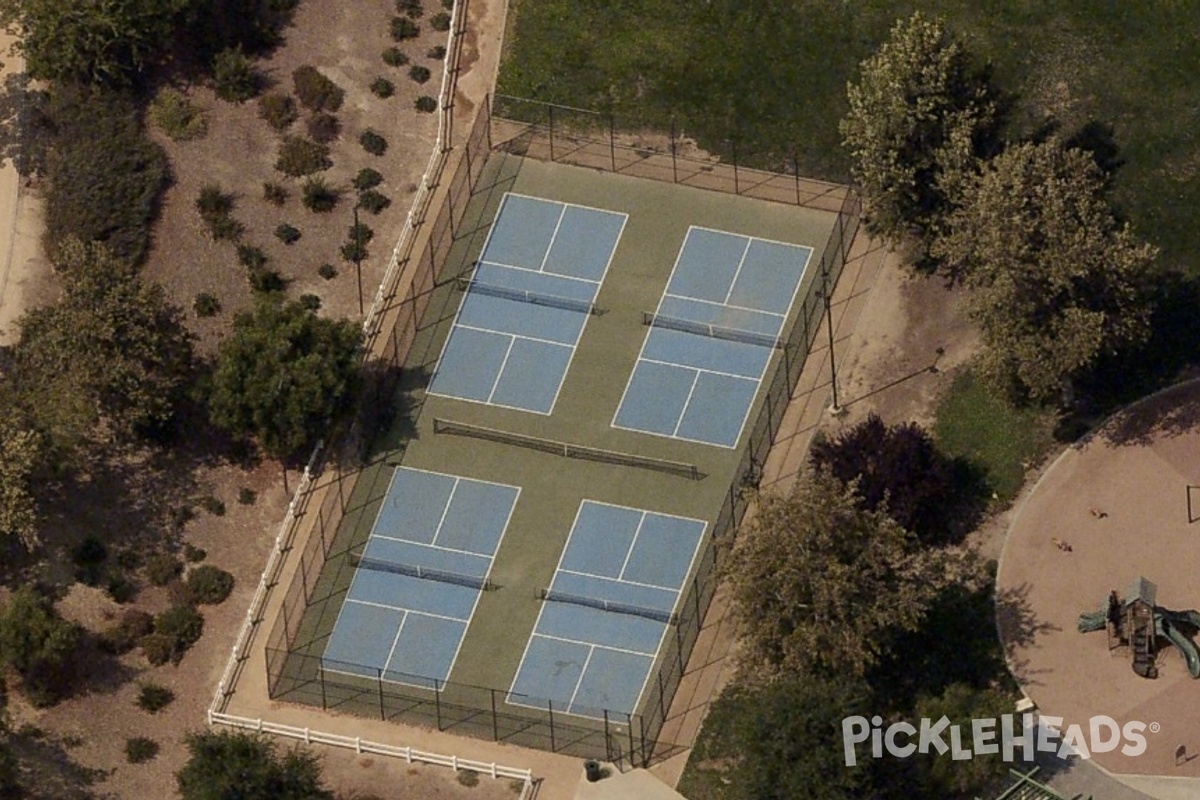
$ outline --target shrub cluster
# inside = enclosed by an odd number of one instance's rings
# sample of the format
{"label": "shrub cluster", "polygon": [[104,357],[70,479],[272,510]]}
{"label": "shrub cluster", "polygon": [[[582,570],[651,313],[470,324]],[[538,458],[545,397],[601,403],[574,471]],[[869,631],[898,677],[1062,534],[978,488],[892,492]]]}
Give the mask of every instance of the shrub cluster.
{"label": "shrub cluster", "polygon": [[174,692],[167,687],[151,682],[141,684],[138,697],[136,702],[139,708],[151,714],[155,714],[171,703],[175,697]]}
{"label": "shrub cluster", "polygon": [[373,189],[370,189],[362,192],[359,196],[359,206],[364,209],[373,214],[379,214],[391,204],[391,200],[381,193]]}
{"label": "shrub cluster", "polygon": [[299,302],[306,310],[315,313],[321,308],[321,300],[318,295],[310,293],[300,295]]}
{"label": "shrub cluster", "polygon": [[227,599],[233,588],[235,580],[232,574],[226,571],[210,565],[201,565],[189,572],[186,582],[186,596],[192,605],[217,605]]}
{"label": "shrub cluster", "polygon": [[409,63],[409,57],[401,50],[397,47],[393,46],[384,50],[382,54],[382,60],[388,65],[394,67],[400,67]]}
{"label": "shrub cluster", "polygon": [[301,233],[299,229],[287,223],[282,223],[275,228],[275,236],[286,245],[292,245],[301,238]]}
{"label": "shrub cluster", "polygon": [[359,136],[359,141],[364,150],[370,154],[377,156],[381,156],[386,152],[387,146],[387,142],[385,138],[371,129],[367,129]]}
{"label": "shrub cluster", "polygon": [[432,113],[436,111],[438,107],[438,101],[433,96],[422,96],[417,98],[414,105],[417,111],[423,113]]}
{"label": "shrub cluster", "polygon": [[218,184],[205,184],[201,189],[194,204],[202,219],[208,227],[211,236],[216,240],[237,240],[244,231],[244,226],[232,216],[234,205],[233,195],[225,192]]}
{"label": "shrub cluster", "polygon": [[420,26],[411,19],[407,17],[398,17],[392,19],[390,27],[390,33],[392,38],[397,42],[415,38],[420,35]]}
{"label": "shrub cluster", "polygon": [[285,130],[298,119],[299,114],[294,100],[290,95],[275,93],[264,95],[259,101],[259,116],[263,119],[274,129],[278,131]]}
{"label": "shrub cluster", "polygon": [[240,103],[249,100],[258,93],[259,79],[248,57],[238,48],[228,48],[219,52],[214,58],[212,66],[212,74],[214,90],[218,97],[226,101]]}
{"label": "shrub cluster", "polygon": [[419,84],[423,84],[429,81],[431,74],[430,70],[426,67],[422,65],[413,65],[409,71],[409,75],[410,79]]}
{"label": "shrub cluster", "polygon": [[429,20],[430,26],[436,31],[444,32],[449,30],[451,25],[451,17],[449,13],[443,11],[435,14]]}
{"label": "shrub cluster", "polygon": [[336,116],[327,112],[321,111],[310,116],[307,122],[307,130],[311,138],[318,143],[327,144],[337,139],[341,131],[340,123]]}
{"label": "shrub cluster", "polygon": [[424,11],[421,0],[396,0],[396,9],[397,13],[405,15],[413,19],[418,19],[423,15]]}
{"label": "shrub cluster", "polygon": [[238,260],[241,265],[249,269],[258,269],[263,267],[268,258],[261,248],[255,246],[242,244],[238,246],[237,251]]}
{"label": "shrub cluster", "polygon": [[306,180],[302,187],[303,205],[312,212],[325,213],[331,211],[336,205],[340,197],[338,190],[328,184],[321,177],[313,177]]}
{"label": "shrub cluster", "polygon": [[264,182],[263,187],[263,196],[265,201],[277,206],[282,206],[288,198],[289,194],[286,188],[281,184],[274,182]]}
{"label": "shrub cluster", "polygon": [[131,764],[137,764],[152,760],[159,753],[160,747],[158,743],[146,737],[134,737],[127,739],[124,750],[127,762]]}
{"label": "shrub cluster", "polygon": [[293,71],[293,82],[296,95],[302,105],[313,111],[321,111],[336,112],[341,106],[344,100],[344,91],[335,83],[311,65],[304,65]]}
{"label": "shrub cluster", "polygon": [[139,643],[142,638],[153,631],[153,616],[143,611],[135,609],[127,609],[122,614],[118,622],[101,633],[98,644],[102,650],[114,655],[119,655],[129,652]]}
{"label": "shrub cluster", "polygon": [[203,632],[203,618],[191,605],[180,604],[171,607],[154,618],[154,631],[143,637],[140,643],[143,651],[150,663],[157,666],[169,662],[178,664],[187,650],[199,640]]}
{"label": "shrub cluster", "polygon": [[163,553],[152,555],[148,560],[146,566],[146,577],[155,586],[164,587],[182,575],[183,565],[174,555]]}
{"label": "shrub cluster", "polygon": [[148,109],[148,115],[151,121],[155,125],[174,141],[185,141],[203,137],[207,131],[207,117],[204,111],[193,103],[180,91],[172,87],[164,87],[157,92]]}
{"label": "shrub cluster", "polygon": [[202,318],[206,318],[214,316],[221,310],[221,305],[219,299],[211,293],[203,292],[196,295],[193,304],[193,309],[197,316]]}
{"label": "shrub cluster", "polygon": [[297,136],[285,136],[281,144],[275,167],[279,171],[292,177],[300,177],[329,169],[332,165],[327,145]]}
{"label": "shrub cluster", "polygon": [[369,87],[371,92],[378,97],[385,99],[391,97],[395,92],[395,86],[393,82],[383,77],[377,77],[371,83]]}
{"label": "shrub cluster", "polygon": [[383,175],[375,169],[369,168],[364,168],[360,170],[352,181],[352,185],[357,191],[362,192],[376,187],[382,183],[383,179]]}

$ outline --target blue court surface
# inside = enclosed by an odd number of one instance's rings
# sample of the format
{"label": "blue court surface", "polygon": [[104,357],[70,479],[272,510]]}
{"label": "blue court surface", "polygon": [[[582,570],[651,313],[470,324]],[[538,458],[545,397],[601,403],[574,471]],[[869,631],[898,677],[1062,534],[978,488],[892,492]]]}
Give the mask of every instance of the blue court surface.
{"label": "blue court surface", "polygon": [[616,427],[726,447],[735,447],[812,254],[810,248],[692,226],[688,232],[612,424]]}
{"label": "blue court surface", "polygon": [[504,196],[430,385],[430,393],[471,401],[547,414],[551,411],[628,217],[624,214],[509,193]]}
{"label": "blue court surface", "polygon": [[702,521],[585,500],[581,505],[548,592],[550,598],[560,595],[574,599],[545,601],[506,701],[511,704],[539,708],[599,719],[607,713],[633,714],[637,706],[669,624],[655,617],[673,613],[707,525]]}
{"label": "blue court surface", "polygon": [[408,468],[396,468],[385,497],[322,658],[322,669],[429,688],[448,677],[519,493],[519,488]]}

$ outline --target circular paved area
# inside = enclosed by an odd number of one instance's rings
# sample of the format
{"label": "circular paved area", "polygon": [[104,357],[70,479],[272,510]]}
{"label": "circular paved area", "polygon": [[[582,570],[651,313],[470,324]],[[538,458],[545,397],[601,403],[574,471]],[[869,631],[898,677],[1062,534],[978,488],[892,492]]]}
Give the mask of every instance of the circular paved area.
{"label": "circular paved area", "polygon": [[[1200,757],[1176,765],[1175,749],[1182,744],[1191,755],[1200,754],[1200,680],[1192,679],[1179,652],[1168,644],[1159,652],[1157,680],[1142,679],[1133,673],[1127,648],[1109,652],[1104,631],[1080,635],[1076,627],[1080,612],[1099,610],[1112,589],[1121,594],[1141,575],[1158,585],[1158,604],[1174,610],[1200,609],[1200,521],[1188,523],[1186,485],[1200,485],[1200,383],[1193,383],[1150,398],[1119,414],[1088,439],[1070,448],[1049,468],[1015,514],[1002,555],[997,582],[1001,634],[1014,675],[1042,713],[1085,726],[1093,715],[1108,715],[1121,724],[1134,720],[1160,725],[1158,732],[1147,735],[1147,752],[1135,758],[1116,752],[1093,754],[1094,761],[1111,773],[1200,779]],[[1200,517],[1200,492],[1193,492],[1194,514]],[[1056,540],[1070,544],[1070,552],[1057,547]]]}

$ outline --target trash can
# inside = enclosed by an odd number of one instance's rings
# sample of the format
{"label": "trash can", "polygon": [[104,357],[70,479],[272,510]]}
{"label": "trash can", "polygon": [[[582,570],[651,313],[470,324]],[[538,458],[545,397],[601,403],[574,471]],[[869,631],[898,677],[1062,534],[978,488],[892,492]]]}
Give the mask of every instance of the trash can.
{"label": "trash can", "polygon": [[587,760],[584,765],[587,782],[595,782],[601,779],[602,775],[601,766],[600,762],[593,760]]}

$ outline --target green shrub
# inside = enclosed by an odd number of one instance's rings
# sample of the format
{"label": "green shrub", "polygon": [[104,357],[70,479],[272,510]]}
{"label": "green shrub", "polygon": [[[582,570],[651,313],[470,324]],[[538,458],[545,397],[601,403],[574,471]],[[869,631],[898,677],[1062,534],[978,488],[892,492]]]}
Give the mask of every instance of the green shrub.
{"label": "green shrub", "polygon": [[234,199],[232,194],[227,193],[217,184],[205,184],[201,189],[195,202],[196,207],[202,218],[206,221],[220,217],[227,216],[231,213],[234,207]]}
{"label": "green shrub", "polygon": [[321,308],[321,299],[317,294],[307,293],[301,295],[299,299],[300,304],[306,309],[315,313]]}
{"label": "green shrub", "polygon": [[373,189],[371,189],[361,193],[359,197],[359,206],[373,214],[379,214],[391,204],[390,199],[381,193]]}
{"label": "green shrub", "polygon": [[348,228],[348,239],[351,241],[356,241],[362,244],[368,243],[372,240],[374,233],[373,229],[366,224],[361,222]]}
{"label": "green shrub", "polygon": [[364,260],[368,257],[369,253],[367,249],[363,244],[351,240],[342,245],[340,251],[343,259],[349,262],[358,262]]}
{"label": "green shrub", "polygon": [[208,221],[210,235],[217,241],[237,241],[245,231],[245,226],[240,222],[231,216],[219,216]]}
{"label": "green shrub", "polygon": [[183,141],[196,139],[204,136],[207,131],[207,117],[204,111],[193,103],[180,91],[171,87],[164,87],[158,91],[147,109],[150,121],[174,141]]}
{"label": "green shrub", "polygon": [[331,211],[336,205],[340,197],[338,190],[332,187],[319,177],[306,179],[302,188],[304,206],[311,211],[318,213],[325,213]]}
{"label": "green shrub", "polygon": [[402,14],[414,19],[420,18],[424,12],[421,0],[396,0],[396,9],[397,13]]}
{"label": "green shrub", "polygon": [[47,255],[52,262],[56,261],[58,244],[71,236],[85,242],[102,242],[117,258],[139,264],[144,257],[150,241],[150,227],[157,212],[160,193],[169,182],[169,167],[164,150],[149,138],[140,123],[140,116],[131,95],[105,91],[82,92],[56,85],[48,112],[56,128],[49,144],[56,156],[47,162],[45,216]]}
{"label": "green shrub", "polygon": [[239,491],[238,502],[243,505],[253,505],[256,501],[257,497],[257,493],[253,490],[247,487],[242,487]]}
{"label": "green shrub", "polygon": [[423,84],[429,81],[431,74],[430,70],[426,67],[422,65],[413,65],[410,69],[408,74],[411,80],[419,84]]}
{"label": "green shrub", "polygon": [[139,694],[136,703],[139,708],[153,715],[167,706],[176,698],[174,692],[167,687],[151,682],[140,684]]}
{"label": "green shrub", "polygon": [[219,299],[213,294],[206,292],[202,292],[195,296],[193,304],[193,309],[197,316],[203,318],[215,316],[221,309],[221,305]]}
{"label": "green shrub", "polygon": [[125,754],[127,762],[133,764],[143,763],[156,757],[160,748],[157,742],[145,737],[135,737],[127,739],[125,746]]}
{"label": "green shrub", "polygon": [[479,773],[468,769],[459,769],[456,774],[456,779],[459,784],[465,787],[471,788],[477,786],[480,780]]}
{"label": "green shrub", "polygon": [[409,57],[401,50],[397,47],[393,46],[384,50],[382,54],[382,59],[387,66],[400,67],[409,63]]}
{"label": "green shrub", "polygon": [[172,642],[173,647],[172,660],[177,662],[184,652],[199,640],[203,632],[203,617],[192,607],[183,604],[173,606],[154,618],[154,633],[166,637]]}
{"label": "green shrub", "polygon": [[418,37],[420,34],[420,26],[408,17],[401,17],[399,16],[392,19],[390,27],[390,32],[392,39],[398,42]]}
{"label": "green shrub", "polygon": [[183,565],[174,555],[163,553],[158,553],[149,558],[146,565],[146,571],[147,579],[155,586],[163,587],[179,577],[183,570]]}
{"label": "green shrub", "polygon": [[444,59],[446,54],[446,47],[443,45],[437,45],[429,49],[426,54],[429,59],[440,61]]}
{"label": "green shrub", "polygon": [[204,561],[207,556],[207,552],[202,548],[195,546],[190,543],[185,543],[183,549],[184,560],[189,563],[196,563]]}
{"label": "green shrub", "polygon": [[210,565],[203,565],[194,569],[188,574],[186,582],[188,596],[191,602],[196,605],[216,605],[226,600],[234,587],[234,578],[231,573]]}
{"label": "green shrub", "polygon": [[304,65],[293,71],[293,82],[296,95],[302,105],[313,111],[323,111],[336,112],[341,106],[344,100],[344,91],[335,83],[311,65]]}
{"label": "green shrub", "polygon": [[174,642],[170,637],[156,633],[151,633],[142,637],[139,642],[142,652],[152,666],[158,666],[168,663],[172,659],[174,652]]}
{"label": "green shrub", "polygon": [[121,572],[110,572],[105,579],[105,591],[111,599],[120,604],[130,603],[136,595],[138,587],[128,576]]}
{"label": "green shrub", "polygon": [[274,270],[263,268],[258,268],[248,271],[248,281],[253,291],[260,293],[271,293],[283,291],[286,287],[286,282],[281,274]]}
{"label": "green shrub", "polygon": [[176,529],[181,529],[190,521],[195,518],[196,514],[195,510],[187,503],[176,508],[171,511],[171,521]]}
{"label": "green shrub", "polygon": [[226,101],[240,103],[250,99],[257,94],[259,85],[258,77],[250,61],[239,48],[228,48],[221,51],[215,56],[212,67],[214,90],[218,97]]}
{"label": "green shrub", "polygon": [[374,188],[382,183],[383,179],[383,175],[375,169],[369,168],[362,168],[351,182],[355,189],[361,192]]}
{"label": "green shrub", "polygon": [[276,206],[280,206],[284,205],[289,195],[288,190],[281,184],[274,182],[263,182],[263,196],[266,201]]}
{"label": "green shrub", "polygon": [[149,613],[135,609],[128,609],[123,612],[119,621],[114,625],[102,632],[99,638],[99,645],[102,650],[114,655],[120,655],[131,651],[143,637],[153,632],[153,618]]}
{"label": "green shrub", "polygon": [[449,30],[451,25],[451,15],[444,11],[434,14],[429,21],[431,26],[435,31],[444,32]]}
{"label": "green shrub", "polygon": [[436,111],[438,107],[438,102],[435,97],[427,96],[421,96],[415,100],[415,107],[418,112],[425,113],[432,113]]}
{"label": "green shrub", "polygon": [[395,85],[388,79],[381,77],[377,77],[371,83],[369,87],[371,92],[382,99],[390,98],[395,92]]}
{"label": "green shrub", "polygon": [[122,569],[131,570],[135,570],[140,568],[142,564],[142,559],[141,555],[137,550],[131,549],[123,549],[117,554],[116,559],[117,563]]}
{"label": "green shrub", "polygon": [[88,536],[72,549],[71,556],[72,561],[76,567],[75,573],[75,579],[89,586],[95,586],[99,584],[104,574],[104,564],[108,557],[108,551],[106,546],[98,537]]}
{"label": "green shrub", "polygon": [[294,99],[289,95],[277,93],[273,93],[263,96],[259,101],[259,116],[263,119],[275,130],[282,131],[286,129],[297,120],[299,115]]}
{"label": "green shrub", "polygon": [[327,281],[337,276],[337,271],[333,264],[325,263],[318,268],[318,275]]}
{"label": "green shrub", "polygon": [[321,111],[313,114],[307,121],[307,131],[312,139],[323,144],[330,143],[339,137],[341,130],[340,123],[337,117],[327,112]]}
{"label": "green shrub", "polygon": [[239,263],[243,266],[249,269],[257,269],[263,267],[267,260],[267,256],[262,249],[256,246],[242,244],[237,247],[237,254]]}
{"label": "green shrub", "polygon": [[371,129],[367,129],[359,136],[359,141],[364,150],[370,154],[377,156],[382,156],[386,151],[387,147],[387,143],[386,139]]}
{"label": "green shrub", "polygon": [[277,238],[286,245],[292,245],[301,238],[301,231],[297,228],[287,223],[282,223],[276,227],[274,234]]}
{"label": "green shrub", "polygon": [[206,495],[197,502],[205,511],[215,516],[224,516],[226,509],[224,502],[212,495]]}
{"label": "green shrub", "polygon": [[296,136],[285,136],[281,143],[275,169],[292,177],[301,177],[328,169],[332,166],[327,145]]}
{"label": "green shrub", "polygon": [[441,0],[443,8],[448,11],[452,9],[454,4],[455,0]]}

